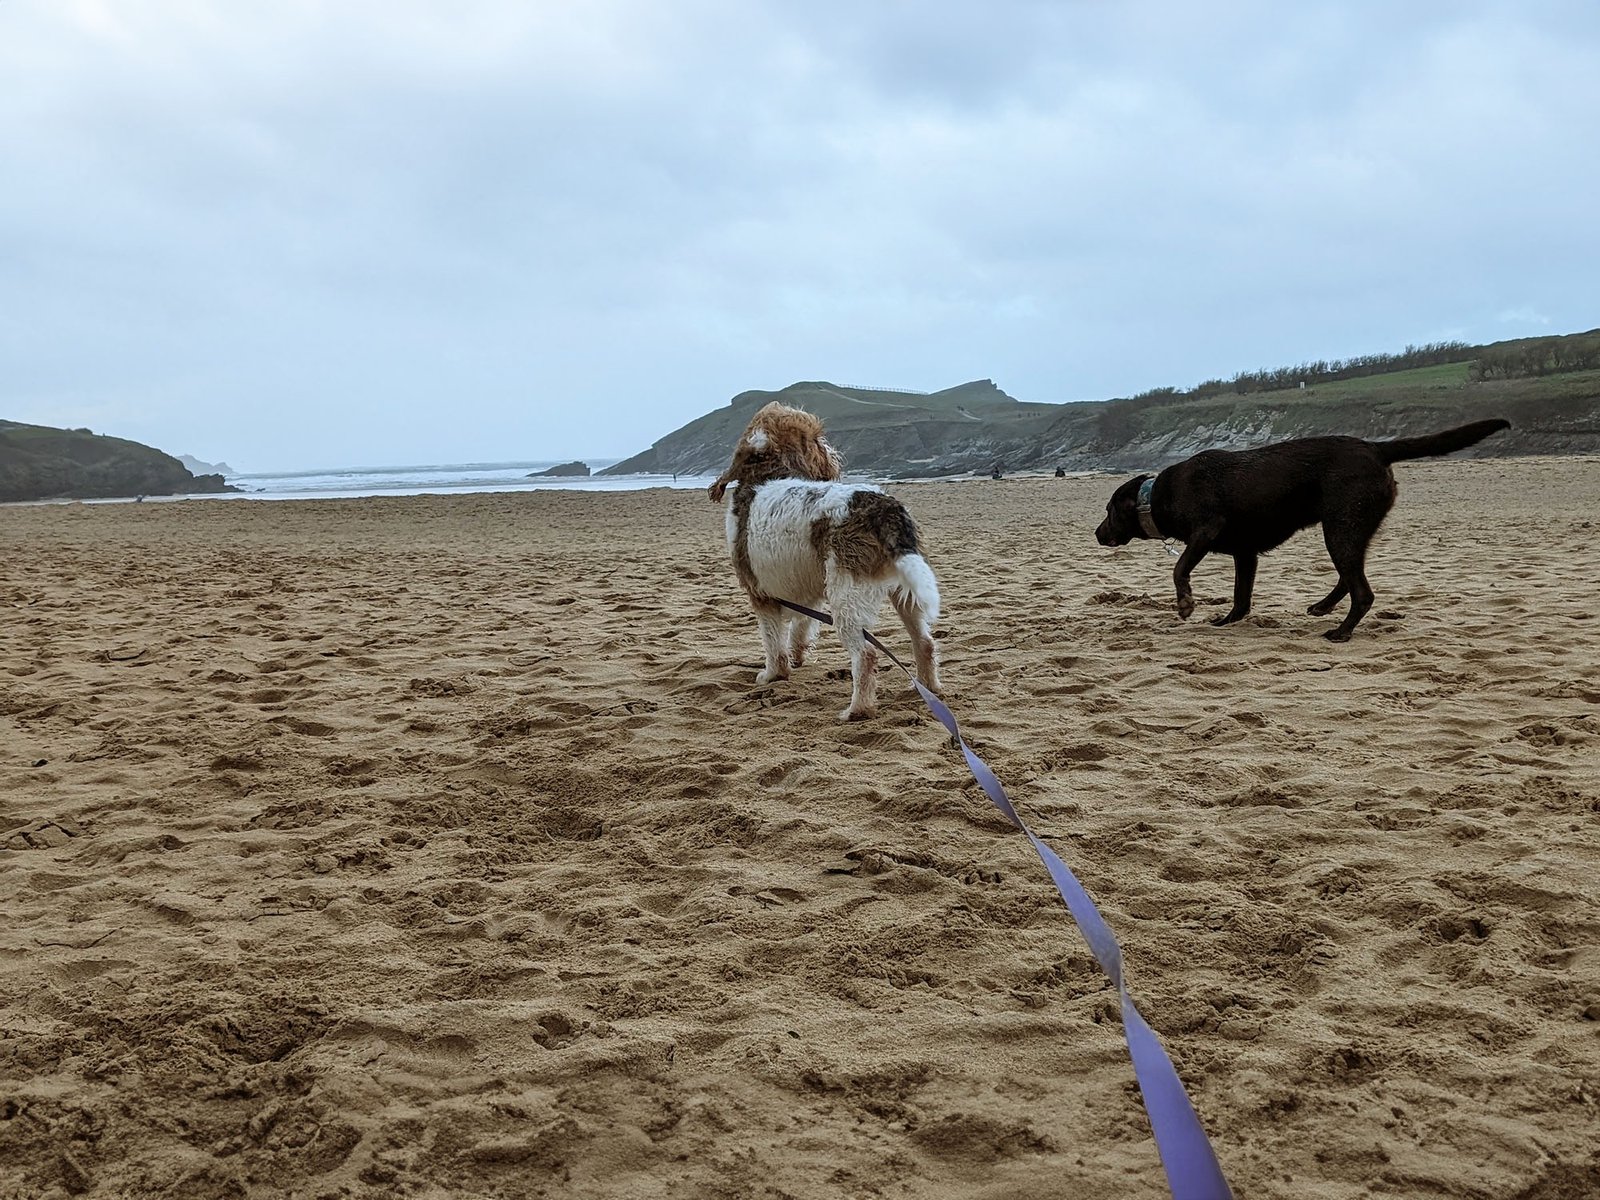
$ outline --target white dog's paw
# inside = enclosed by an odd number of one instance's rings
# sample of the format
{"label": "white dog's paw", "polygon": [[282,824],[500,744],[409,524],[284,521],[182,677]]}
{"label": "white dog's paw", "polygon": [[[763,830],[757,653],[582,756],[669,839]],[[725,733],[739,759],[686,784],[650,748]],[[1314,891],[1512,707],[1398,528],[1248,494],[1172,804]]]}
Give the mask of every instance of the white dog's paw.
{"label": "white dog's paw", "polygon": [[755,676],[756,685],[764,685],[789,678],[789,673],[786,669],[764,669]]}
{"label": "white dog's paw", "polygon": [[842,711],[839,715],[839,720],[846,722],[870,719],[876,715],[876,707],[861,707],[851,706]]}

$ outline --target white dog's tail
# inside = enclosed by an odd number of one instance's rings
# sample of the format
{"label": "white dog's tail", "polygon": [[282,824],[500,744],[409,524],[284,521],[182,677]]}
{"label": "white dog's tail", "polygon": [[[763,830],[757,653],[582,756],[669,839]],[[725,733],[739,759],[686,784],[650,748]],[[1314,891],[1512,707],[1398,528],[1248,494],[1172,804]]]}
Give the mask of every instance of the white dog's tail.
{"label": "white dog's tail", "polygon": [[940,598],[938,584],[930,566],[922,555],[913,553],[900,556],[894,560],[897,582],[892,589],[906,595],[921,609],[924,621],[930,625],[938,619],[940,608]]}

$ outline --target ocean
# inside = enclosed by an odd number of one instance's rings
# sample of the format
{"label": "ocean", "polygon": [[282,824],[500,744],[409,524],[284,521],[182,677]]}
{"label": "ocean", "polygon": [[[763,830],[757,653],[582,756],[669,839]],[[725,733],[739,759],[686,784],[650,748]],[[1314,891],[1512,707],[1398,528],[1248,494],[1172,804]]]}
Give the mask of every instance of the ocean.
{"label": "ocean", "polygon": [[[711,476],[638,475],[528,478],[530,474],[558,464],[552,461],[510,462],[343,468],[292,472],[233,474],[226,481],[241,490],[213,498],[270,500],[313,499],[564,489],[595,491],[622,491],[658,487],[705,488],[713,481]],[[595,472],[619,459],[586,460]]]}

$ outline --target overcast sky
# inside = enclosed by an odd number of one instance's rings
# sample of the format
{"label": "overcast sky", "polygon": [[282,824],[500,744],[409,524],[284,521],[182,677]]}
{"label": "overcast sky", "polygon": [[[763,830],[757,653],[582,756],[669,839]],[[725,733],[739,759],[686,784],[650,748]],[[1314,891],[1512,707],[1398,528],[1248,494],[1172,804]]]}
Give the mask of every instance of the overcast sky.
{"label": "overcast sky", "polygon": [[748,388],[776,389],[800,379],[933,390],[984,377],[1023,401],[1097,399],[1268,367],[1456,338],[1475,342],[1600,326],[1600,5],[1591,0],[1288,3],[726,0],[0,0],[0,417],[111,433],[246,469],[625,456]]}

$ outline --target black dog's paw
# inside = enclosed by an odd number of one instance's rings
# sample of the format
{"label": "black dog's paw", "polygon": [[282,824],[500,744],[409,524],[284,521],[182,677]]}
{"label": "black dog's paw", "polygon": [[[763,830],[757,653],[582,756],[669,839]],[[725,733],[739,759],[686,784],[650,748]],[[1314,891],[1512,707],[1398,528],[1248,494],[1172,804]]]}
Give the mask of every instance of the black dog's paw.
{"label": "black dog's paw", "polygon": [[1192,614],[1195,607],[1192,597],[1181,597],[1177,603],[1177,609],[1180,619],[1187,620]]}
{"label": "black dog's paw", "polygon": [[1309,615],[1318,617],[1327,615],[1336,605],[1319,602],[1311,605],[1305,611]]}
{"label": "black dog's paw", "polygon": [[1344,629],[1341,626],[1327,631],[1322,635],[1329,641],[1340,643],[1347,642],[1351,639],[1352,631]]}
{"label": "black dog's paw", "polygon": [[1209,622],[1214,626],[1223,626],[1240,621],[1249,614],[1230,612],[1220,617],[1214,618]]}

